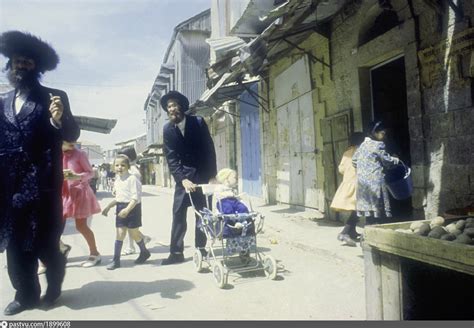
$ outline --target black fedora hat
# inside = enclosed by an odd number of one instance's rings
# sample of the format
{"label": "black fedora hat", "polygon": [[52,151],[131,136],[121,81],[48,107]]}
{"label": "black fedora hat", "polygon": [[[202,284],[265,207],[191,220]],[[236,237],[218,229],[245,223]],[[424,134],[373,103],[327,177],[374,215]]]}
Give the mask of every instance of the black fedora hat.
{"label": "black fedora hat", "polygon": [[34,60],[38,71],[42,72],[54,70],[59,62],[59,57],[54,49],[50,45],[38,38],[28,33],[17,31],[8,31],[0,34],[0,53],[6,57],[11,59],[13,55],[20,55],[28,57]]}
{"label": "black fedora hat", "polygon": [[188,98],[179,92],[177,91],[171,91],[161,97],[160,101],[161,107],[162,105],[163,110],[167,112],[167,106],[168,100],[173,99],[174,99],[180,104],[181,110],[184,114],[189,108],[189,102]]}

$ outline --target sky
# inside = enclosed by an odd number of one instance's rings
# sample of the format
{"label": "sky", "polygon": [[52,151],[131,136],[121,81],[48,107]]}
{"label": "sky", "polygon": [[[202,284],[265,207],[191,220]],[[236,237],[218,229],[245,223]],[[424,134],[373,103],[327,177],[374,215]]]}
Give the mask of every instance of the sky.
{"label": "sky", "polygon": [[[117,119],[117,124],[110,134],[82,131],[79,141],[86,141],[98,144],[105,150],[114,148],[116,143],[128,140],[146,133],[144,104],[161,65],[175,26],[209,8],[212,0],[19,0],[0,0],[0,32],[11,30],[18,30],[31,33],[52,45],[60,57],[60,63],[54,71],[46,72],[42,78],[42,84],[67,91],[73,114],[78,115]],[[0,82],[7,83],[5,72],[0,71]],[[0,55],[0,67],[4,67],[8,59]]]}

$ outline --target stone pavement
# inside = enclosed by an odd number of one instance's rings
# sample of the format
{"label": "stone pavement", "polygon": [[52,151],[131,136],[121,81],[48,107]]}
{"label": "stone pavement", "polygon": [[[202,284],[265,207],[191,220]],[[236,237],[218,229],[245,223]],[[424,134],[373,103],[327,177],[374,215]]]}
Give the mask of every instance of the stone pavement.
{"label": "stone pavement", "polygon": [[[185,239],[185,263],[171,266],[160,266],[161,260],[167,257],[170,231],[172,198],[173,190],[154,186],[143,186],[143,232],[153,238],[148,246],[153,255],[146,264],[137,266],[132,262],[137,255],[123,256],[121,269],[107,271],[105,267],[112,257],[115,234],[114,219],[111,212],[107,218],[97,214],[90,221],[102,258],[101,265],[91,268],[83,268],[79,265],[87,258],[88,249],[83,237],[75,231],[74,222],[69,220],[63,236],[64,242],[72,245],[62,296],[56,307],[47,311],[39,309],[24,312],[14,317],[6,317],[0,312],[1,319],[28,320],[260,320],[365,320],[365,300],[363,262],[361,247],[342,247],[336,237],[342,225],[324,219],[310,220],[307,212],[295,212],[284,205],[266,206],[253,201],[253,209],[265,215],[265,225],[263,233],[258,235],[259,250],[277,259],[279,268],[277,280],[269,280],[260,272],[250,275],[230,275],[228,287],[218,289],[209,269],[202,273],[195,272],[192,261],[194,233],[193,211],[188,211],[188,232]],[[4,308],[13,297],[13,290],[10,284],[5,266],[5,255],[0,257],[0,309]],[[111,194],[100,190],[97,195],[103,208],[111,199]],[[40,279],[44,289],[45,279],[43,274]]]}

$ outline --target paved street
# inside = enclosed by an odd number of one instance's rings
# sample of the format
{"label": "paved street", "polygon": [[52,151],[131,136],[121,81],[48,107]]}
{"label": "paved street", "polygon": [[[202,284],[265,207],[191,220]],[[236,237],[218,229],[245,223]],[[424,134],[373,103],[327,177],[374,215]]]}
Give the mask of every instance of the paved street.
{"label": "paved street", "polygon": [[[114,219],[112,213],[106,218],[98,214],[90,220],[103,259],[101,265],[91,268],[83,268],[79,265],[87,258],[88,251],[84,238],[75,231],[73,220],[68,222],[63,239],[65,243],[72,245],[62,295],[56,307],[47,311],[39,309],[24,312],[13,317],[3,317],[3,309],[14,297],[7,273],[5,255],[0,255],[0,296],[1,318],[20,320],[221,320],[225,319],[242,320],[365,320],[365,300],[362,251],[360,247],[343,247],[335,238],[341,227],[325,220],[311,220],[301,213],[288,210],[287,206],[260,206],[254,204],[254,209],[263,213],[266,217],[264,232],[258,236],[259,247],[265,253],[277,259],[279,267],[277,280],[268,280],[261,272],[250,277],[230,276],[228,286],[224,289],[218,289],[210,271],[197,273],[192,262],[194,221],[192,211],[188,210],[188,232],[185,242],[185,252],[186,262],[178,265],[160,266],[161,259],[167,258],[171,218],[172,190],[151,186],[143,186],[143,232],[153,238],[148,245],[152,255],[145,265],[135,266],[133,262],[137,255],[122,256],[122,268],[112,271],[106,270],[105,266],[112,257],[115,236]],[[111,199],[110,193],[99,191],[97,195],[103,208]],[[45,276],[41,275],[41,284],[45,287]]]}

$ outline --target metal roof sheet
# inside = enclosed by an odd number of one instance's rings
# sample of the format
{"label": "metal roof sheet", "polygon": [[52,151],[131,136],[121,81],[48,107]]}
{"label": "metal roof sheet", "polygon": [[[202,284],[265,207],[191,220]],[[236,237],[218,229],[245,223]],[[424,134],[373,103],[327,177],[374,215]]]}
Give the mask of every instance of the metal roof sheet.
{"label": "metal roof sheet", "polygon": [[236,81],[241,78],[241,74],[233,73],[229,72],[224,74],[218,82],[211,89],[207,89],[196,103],[194,107],[200,107],[212,105],[219,106],[226,101],[230,100],[234,100],[246,89],[244,85],[252,83],[259,81],[259,77],[251,77],[247,76],[241,79],[241,84]]}
{"label": "metal roof sheet", "polygon": [[229,36],[225,37],[217,38],[212,38],[206,39],[206,41],[214,52],[216,61],[220,61],[226,58],[232,57],[236,55],[240,47],[241,47],[247,43],[240,38],[235,36]]}
{"label": "metal roof sheet", "polygon": [[270,22],[260,19],[260,17],[265,15],[274,8],[274,0],[251,0],[242,15],[236,23],[230,32],[230,33],[234,35],[245,36],[255,36],[259,34],[268,26]]}
{"label": "metal roof sheet", "polygon": [[80,129],[90,131],[107,134],[111,132],[111,131],[115,126],[118,120],[114,119],[108,119],[93,117],[84,116],[80,116],[74,115],[75,120],[78,125]]}

